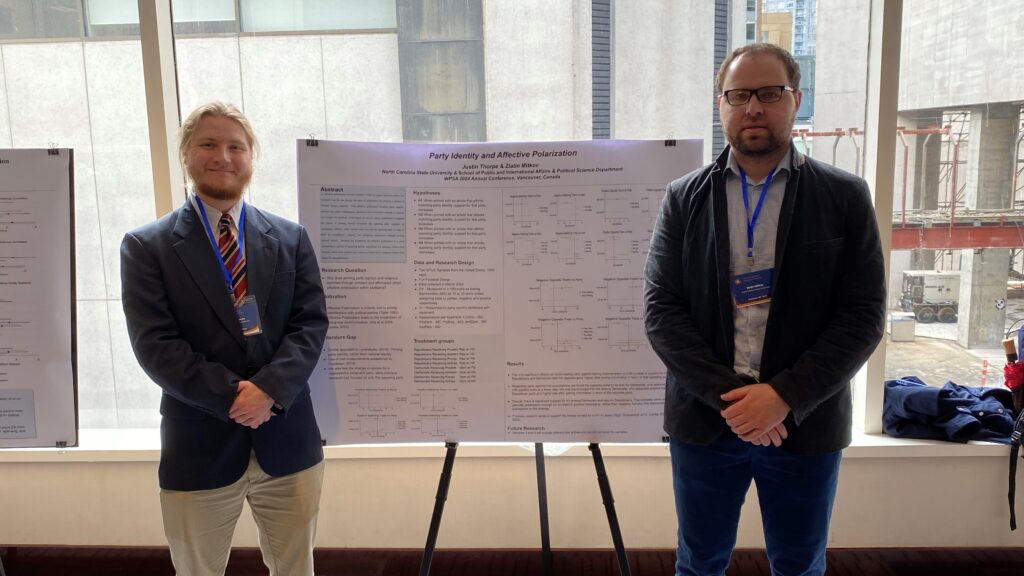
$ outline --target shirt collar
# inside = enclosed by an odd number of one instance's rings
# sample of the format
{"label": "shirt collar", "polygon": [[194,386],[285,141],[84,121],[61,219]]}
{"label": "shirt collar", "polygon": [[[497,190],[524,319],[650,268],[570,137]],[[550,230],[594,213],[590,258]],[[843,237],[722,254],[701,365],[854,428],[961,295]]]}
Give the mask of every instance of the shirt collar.
{"label": "shirt collar", "polygon": [[[193,192],[189,195],[194,209],[198,210],[198,202],[202,202],[204,208],[210,225],[211,230],[216,230],[220,219],[223,214],[220,210],[201,200],[199,196]],[[231,217],[236,231],[244,203],[241,199],[227,211]]]}

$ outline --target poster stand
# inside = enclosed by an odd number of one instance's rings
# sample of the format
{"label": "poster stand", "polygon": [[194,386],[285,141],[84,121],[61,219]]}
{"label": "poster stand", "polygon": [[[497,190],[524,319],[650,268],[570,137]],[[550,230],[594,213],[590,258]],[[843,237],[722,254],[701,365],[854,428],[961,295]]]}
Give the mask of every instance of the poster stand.
{"label": "poster stand", "polygon": [[603,503],[606,511],[618,562],[621,576],[630,576],[631,573],[625,551],[620,528],[615,509],[609,480],[605,468],[599,444],[591,442],[588,447],[592,454],[596,470]]}
{"label": "poster stand", "polygon": [[436,496],[435,503],[419,573],[420,576],[428,576],[445,502],[447,498],[456,451],[458,446],[458,442],[445,442],[446,454]]}
{"label": "poster stand", "polygon": [[542,547],[542,563],[545,576],[553,576],[553,557],[550,544],[550,537],[548,515],[545,458],[543,447],[543,443],[534,443],[538,492],[539,512]]}
{"label": "poster stand", "polygon": [[[440,478],[433,512],[418,576],[429,576],[431,564],[444,507],[448,492],[458,443],[454,442],[446,442],[446,455]],[[621,576],[632,576],[626,555],[609,482],[599,444],[590,443],[588,448],[592,454],[603,502],[606,512],[615,549]],[[542,556],[545,576],[553,576],[553,558],[550,546],[546,489],[546,475],[544,463],[543,443],[535,443],[542,546]]]}

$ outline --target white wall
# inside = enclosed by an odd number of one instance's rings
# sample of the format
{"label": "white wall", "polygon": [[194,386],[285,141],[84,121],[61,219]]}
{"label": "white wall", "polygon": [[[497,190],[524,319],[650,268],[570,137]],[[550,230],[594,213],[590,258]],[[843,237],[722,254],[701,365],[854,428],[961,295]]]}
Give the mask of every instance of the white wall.
{"label": "white wall", "polygon": [[1024,11],[1017,0],[1004,0],[985,2],[937,2],[933,0],[905,0],[903,7],[903,46],[901,52],[899,109],[904,110],[965,106],[964,105],[1024,100],[1024,75],[1020,74],[1021,42],[1024,29]]}
{"label": "white wall", "polygon": [[552,2],[541,0],[492,0],[484,3],[486,112],[487,136],[489,141],[521,141],[590,139],[592,135],[591,67],[592,57],[590,1]]}
{"label": "white wall", "polygon": [[710,141],[712,134],[712,111],[714,103],[714,2],[667,2],[659,0],[639,0],[627,2],[616,2],[613,13],[614,29],[612,137],[622,139],[645,138],[655,139],[676,138],[702,138],[705,142],[705,160],[710,160]]}
{"label": "white wall", "polygon": [[[1006,502],[1006,447],[934,445],[921,447],[862,447],[848,449],[843,462],[830,539],[831,547],[981,547],[1024,546],[1024,532],[1009,532]],[[113,452],[70,450],[64,454],[35,451],[0,451],[0,543],[7,545],[164,546],[158,501],[155,451]],[[317,545],[329,548],[423,548],[444,455],[443,447],[329,447]],[[469,446],[459,449],[438,542],[438,548],[540,548],[533,454],[516,446]],[[667,448],[660,446],[604,446],[605,458],[626,548],[674,548],[675,522]],[[580,445],[565,455],[546,458],[552,546],[556,548],[612,548],[611,541],[590,454]],[[755,496],[752,492],[744,509],[737,547],[764,547]],[[236,546],[256,546],[255,528],[246,511],[236,534]]]}
{"label": "white wall", "polygon": [[728,51],[730,51],[746,43],[747,4],[747,0],[730,0],[729,11],[730,18]]}
{"label": "white wall", "polygon": [[402,141],[397,35],[393,34],[353,34],[327,36],[310,35],[180,39],[176,43],[179,88],[182,114],[186,114],[201,103],[216,99],[230,101],[241,107],[252,121],[261,145],[261,155],[255,165],[249,200],[262,208],[291,219],[297,219],[295,139],[308,138],[366,141]]}
{"label": "white wall", "polygon": [[[866,118],[866,99],[870,0],[851,0],[846,2],[829,2],[827,8],[820,6],[817,15],[815,107],[813,130],[818,132],[855,128],[864,130]],[[855,172],[857,165],[857,147],[849,136],[843,136],[836,147],[835,137],[819,137],[814,140],[812,156],[831,164],[835,153],[835,165],[850,172]],[[860,147],[864,147],[864,137],[860,136]]]}

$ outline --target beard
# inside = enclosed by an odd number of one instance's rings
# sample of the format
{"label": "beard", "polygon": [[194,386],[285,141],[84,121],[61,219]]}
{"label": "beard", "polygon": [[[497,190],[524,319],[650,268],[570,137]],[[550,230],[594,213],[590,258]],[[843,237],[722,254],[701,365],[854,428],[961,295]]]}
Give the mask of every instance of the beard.
{"label": "beard", "polygon": [[726,138],[732,148],[738,152],[748,157],[769,156],[790,145],[792,130],[795,120],[795,110],[792,116],[777,129],[771,128],[771,120],[766,118],[764,124],[758,121],[758,125],[766,125],[765,133],[752,137],[744,133],[743,124],[739,119],[735,119],[740,125],[736,131],[725,131]]}
{"label": "beard", "polygon": [[219,200],[237,200],[242,197],[246,183],[237,187],[230,187],[216,186],[194,181],[194,187],[196,192],[207,197]]}
{"label": "beard", "polygon": [[212,199],[224,201],[238,201],[242,196],[251,179],[251,173],[243,178],[239,179],[236,185],[222,185],[210,183],[205,181],[201,178],[196,178],[190,171],[189,175],[195,191],[204,196]]}
{"label": "beard", "polygon": [[769,156],[790,145],[792,126],[790,122],[782,131],[768,130],[764,136],[757,138],[744,137],[742,129],[735,133],[727,133],[726,138],[732,148],[736,151],[748,157]]}
{"label": "beard", "polygon": [[765,156],[770,155],[789,144],[789,139],[780,137],[778,133],[770,132],[766,138],[754,140],[744,139],[741,135],[731,136],[727,139],[734,150],[742,154],[748,156]]}

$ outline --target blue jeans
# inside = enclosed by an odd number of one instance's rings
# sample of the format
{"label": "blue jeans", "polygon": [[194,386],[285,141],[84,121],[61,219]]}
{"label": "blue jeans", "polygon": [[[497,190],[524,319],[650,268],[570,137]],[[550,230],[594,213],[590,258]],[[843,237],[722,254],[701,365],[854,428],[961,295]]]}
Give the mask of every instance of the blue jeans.
{"label": "blue jeans", "polygon": [[841,451],[812,456],[794,455],[774,446],[762,447],[745,442],[727,430],[709,446],[699,446],[670,439],[670,448],[678,523],[677,576],[721,576],[727,569],[735,542],[741,507],[752,480],[756,483],[768,556],[773,575],[796,576],[823,575],[829,522],[837,484]]}

